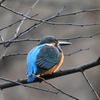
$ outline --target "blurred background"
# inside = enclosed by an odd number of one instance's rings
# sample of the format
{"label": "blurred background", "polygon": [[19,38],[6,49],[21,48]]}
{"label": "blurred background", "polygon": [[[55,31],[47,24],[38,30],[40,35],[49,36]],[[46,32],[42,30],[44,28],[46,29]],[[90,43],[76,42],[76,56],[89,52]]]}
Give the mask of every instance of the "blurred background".
{"label": "blurred background", "polygon": [[[73,45],[61,47],[62,48],[64,53],[71,53],[76,51],[82,49],[90,48],[90,50],[79,52],[70,56],[65,56],[64,62],[60,68],[60,70],[69,69],[67,68],[75,67],[94,61],[100,56],[100,35],[98,35],[91,38],[84,38],[73,40],[71,40],[72,44]],[[40,0],[33,10],[30,12],[29,16],[32,16],[36,14],[39,14],[36,18],[44,19],[49,17],[53,15],[59,11],[63,6],[67,6],[66,7],[61,13],[69,13],[78,11],[86,9],[95,9],[100,8],[100,0]],[[24,36],[20,37],[23,39],[26,38],[41,38],[45,36],[51,35],[56,37],[57,38],[67,38],[74,37],[79,35],[84,36],[90,35],[96,33],[100,30],[100,25],[90,26],[79,27],[75,26],[52,25],[46,24],[45,23],[28,33]],[[96,96],[94,94],[91,89],[88,85],[81,73],[74,73],[76,74],[72,74],[49,80],[48,82],[50,82],[62,90],[80,99],[81,100],[97,100]],[[16,87],[8,88],[3,90],[0,95],[0,100],[4,95],[4,100],[40,100],[38,99],[45,100],[74,100],[60,93],[58,94],[54,94],[37,90],[27,88],[27,87],[18,86]],[[0,77],[9,78],[7,79],[15,80],[20,79],[27,78],[26,73],[27,70],[26,55],[21,55],[23,56],[18,56],[10,57],[0,60]],[[54,22],[71,23],[78,24],[99,23],[100,21],[100,11],[95,11],[97,12],[91,12],[79,13],[81,14],[67,16],[56,18],[52,20],[50,20]],[[25,14],[34,3],[37,0],[8,0],[3,3],[3,4],[8,7],[12,9],[22,13]],[[31,41],[29,42],[25,42],[15,43],[11,44],[9,48],[8,47],[6,55],[7,54],[21,52],[29,52],[33,47],[37,46],[38,42],[36,41]],[[0,8],[0,28],[2,28],[18,20],[24,18],[20,16],[13,13],[2,8]],[[97,92],[100,97],[100,75],[99,70],[100,72],[100,66],[97,66],[97,67],[86,70],[85,72],[91,83]],[[19,24],[19,22],[11,27],[4,30],[0,31],[0,33],[4,39],[4,40],[8,40],[13,37],[17,28]],[[32,25],[37,22],[30,20],[26,20],[21,27],[19,33],[23,31]],[[31,83],[30,85],[48,89],[52,90],[56,90],[43,82],[41,83]],[[0,56],[2,53],[4,48],[3,45],[0,45]],[[5,82],[0,80],[0,84]]]}

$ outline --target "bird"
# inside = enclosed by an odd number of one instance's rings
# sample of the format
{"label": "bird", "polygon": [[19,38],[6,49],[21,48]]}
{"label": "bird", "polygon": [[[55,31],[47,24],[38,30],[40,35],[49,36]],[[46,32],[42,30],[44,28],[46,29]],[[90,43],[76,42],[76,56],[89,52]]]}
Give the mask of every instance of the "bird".
{"label": "bird", "polygon": [[[64,55],[62,49],[61,50],[60,45],[69,45],[73,44],[70,42],[66,42],[60,41],[56,38],[53,36],[46,36],[42,38],[39,43],[38,46],[37,46],[30,51],[29,52],[27,56],[27,73],[26,71],[27,77],[28,77],[27,82],[32,82],[34,81],[37,75],[38,76],[50,75],[52,74],[59,69],[59,68],[63,62],[64,58]],[[35,74],[36,76],[34,76]]]}

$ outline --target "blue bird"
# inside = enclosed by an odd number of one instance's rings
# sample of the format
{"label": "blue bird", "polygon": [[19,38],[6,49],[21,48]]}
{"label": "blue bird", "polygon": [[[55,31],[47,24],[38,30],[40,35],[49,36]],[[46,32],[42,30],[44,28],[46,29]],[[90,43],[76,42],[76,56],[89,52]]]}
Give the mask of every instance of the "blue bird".
{"label": "blue bird", "polygon": [[38,45],[38,46],[34,48],[28,53],[27,60],[27,78],[28,76],[27,82],[31,82],[35,80],[33,79],[37,78],[33,75],[31,74],[34,74],[38,76],[41,76],[54,73],[61,65],[64,59],[63,51],[61,49],[59,45],[68,45],[72,44],[69,42],[65,42],[57,41],[59,40],[52,36],[47,36],[42,39],[41,40]]}

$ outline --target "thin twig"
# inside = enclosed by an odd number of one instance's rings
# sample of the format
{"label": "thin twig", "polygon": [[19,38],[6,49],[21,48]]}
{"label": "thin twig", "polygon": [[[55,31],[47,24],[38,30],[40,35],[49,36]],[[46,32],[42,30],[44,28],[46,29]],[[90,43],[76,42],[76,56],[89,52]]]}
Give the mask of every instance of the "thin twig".
{"label": "thin twig", "polygon": [[23,53],[17,52],[19,53],[14,53],[8,54],[2,57],[3,60],[5,58],[8,57],[20,55],[27,55],[29,53]]}
{"label": "thin twig", "polygon": [[[4,59],[8,57],[21,55],[27,55],[29,53],[25,53],[17,52],[19,53],[14,53],[8,54],[2,57],[2,59]],[[71,55],[82,51],[89,50],[91,48],[87,48],[85,49],[81,49],[72,53],[67,54],[65,53],[64,52],[64,56],[71,56]]]}
{"label": "thin twig", "polygon": [[73,54],[77,53],[81,51],[90,50],[90,48],[85,48],[87,49],[81,49],[74,52],[68,54],[64,53],[64,56],[69,56]]}
{"label": "thin twig", "polygon": [[100,100],[100,97],[99,96],[93,87],[86,75],[84,71],[81,71],[86,81],[92,90],[93,92],[96,96],[98,100]]}
{"label": "thin twig", "polygon": [[40,21],[40,18],[39,20],[35,18],[34,19],[30,17],[25,15],[22,13],[16,11],[10,8],[5,6],[2,4],[0,6],[1,7],[15,14],[19,15],[23,17],[27,17],[25,18],[36,21]]}
{"label": "thin twig", "polygon": [[22,20],[19,20],[9,25],[2,28],[0,28],[0,32],[1,31],[7,28],[12,26],[12,25],[16,24]]}
{"label": "thin twig", "polygon": [[[19,20],[9,25],[2,28],[0,28],[0,32],[1,31],[5,29],[14,25],[22,21],[23,20]],[[39,14],[36,14],[31,17],[32,18],[38,15]],[[27,20],[26,18],[25,20]]]}
{"label": "thin twig", "polygon": [[[1,34],[0,35],[0,39],[3,43],[4,41],[4,40]],[[3,44],[4,46],[5,48],[5,44]]]}
{"label": "thin twig", "polygon": [[[4,48],[2,55],[0,56],[0,60],[5,56],[7,49],[7,47],[5,47],[5,44],[3,44]],[[4,40],[1,34],[0,37],[0,38],[3,43],[4,41]]]}
{"label": "thin twig", "polygon": [[0,60],[5,56],[7,49],[6,47],[5,47],[1,56],[0,55]]}
{"label": "thin twig", "polygon": [[[21,39],[13,40],[9,40],[0,42],[0,45],[4,44],[8,43],[6,44],[11,43],[24,42],[27,41],[40,41],[42,39],[38,38],[40,39],[31,39],[27,38],[25,39]],[[95,36],[100,34],[100,30],[99,32],[92,34],[93,35],[81,36],[81,35],[73,37],[67,38],[58,38],[58,40],[66,40],[67,41],[81,38],[91,38]]]}
{"label": "thin twig", "polygon": [[[8,82],[15,83],[22,86],[34,89],[43,91],[48,92],[54,93],[57,94],[59,92],[52,91],[48,89],[45,89],[41,88],[28,85],[26,85],[22,83],[21,84],[19,80],[15,81],[12,81],[12,80],[0,77],[0,80],[3,80]],[[2,88],[1,89],[2,91]]]}
{"label": "thin twig", "polygon": [[40,41],[40,39],[33,39],[25,38],[27,39],[23,39],[11,40],[12,41],[9,40],[1,42],[0,41],[0,45],[4,44],[8,43],[6,44],[11,43],[15,43],[19,42],[32,41]]}
{"label": "thin twig", "polygon": [[76,100],[80,100],[78,98],[74,97],[73,96],[68,94],[69,93],[66,93],[58,88],[59,87],[54,86],[52,83],[48,82],[43,78],[32,73],[28,73],[40,79],[46,83],[47,84],[51,86],[57,90],[65,95],[67,95],[67,96],[72,98]]}
{"label": "thin twig", "polygon": [[[21,27],[21,26],[26,18],[27,17],[23,17],[23,18],[16,30],[14,37],[14,39],[17,35]],[[28,11],[25,16],[27,16],[30,12],[35,6],[39,1],[40,0],[37,0]]]}
{"label": "thin twig", "polygon": [[48,24],[55,25],[63,25],[76,26],[81,26],[79,27],[89,26],[100,25],[100,23],[94,23],[82,24],[69,23],[63,23],[53,22],[47,21],[49,22],[45,22]]}
{"label": "thin twig", "polygon": [[96,8],[98,9],[90,9],[78,11],[70,13],[68,13],[60,14],[59,17],[64,16],[74,15],[85,12],[89,12],[100,11],[100,8]]}
{"label": "thin twig", "polygon": [[66,40],[67,41],[76,39],[83,38],[91,38],[95,36],[100,34],[100,30],[99,32],[92,34],[93,35],[81,36],[81,35],[69,38],[59,38],[59,40]]}
{"label": "thin twig", "polygon": [[5,0],[1,0],[0,3],[0,7],[1,5]]}

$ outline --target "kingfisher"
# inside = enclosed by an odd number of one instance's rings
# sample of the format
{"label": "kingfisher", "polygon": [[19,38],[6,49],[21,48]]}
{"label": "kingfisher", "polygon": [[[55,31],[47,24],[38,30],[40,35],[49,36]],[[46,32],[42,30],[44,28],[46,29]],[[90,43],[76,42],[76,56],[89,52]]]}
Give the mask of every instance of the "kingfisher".
{"label": "kingfisher", "polygon": [[52,36],[46,36],[42,38],[39,43],[38,46],[37,46],[30,51],[27,56],[27,73],[26,71],[27,77],[28,77],[27,82],[31,82],[35,80],[36,76],[33,75],[35,75],[40,76],[53,74],[61,65],[62,64],[64,59],[64,55],[62,49],[61,50],[60,45],[68,45],[72,44],[69,42],[57,41],[59,40]]}

